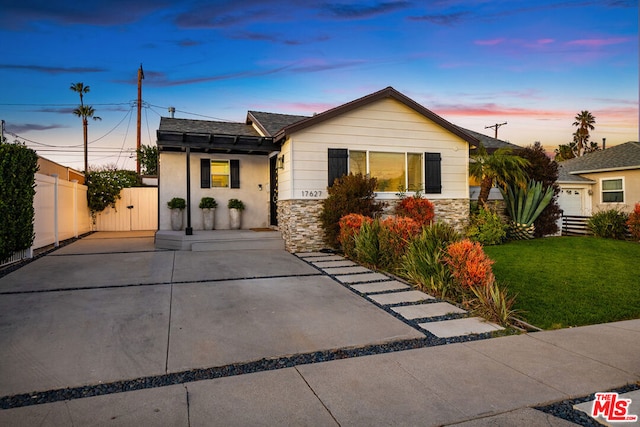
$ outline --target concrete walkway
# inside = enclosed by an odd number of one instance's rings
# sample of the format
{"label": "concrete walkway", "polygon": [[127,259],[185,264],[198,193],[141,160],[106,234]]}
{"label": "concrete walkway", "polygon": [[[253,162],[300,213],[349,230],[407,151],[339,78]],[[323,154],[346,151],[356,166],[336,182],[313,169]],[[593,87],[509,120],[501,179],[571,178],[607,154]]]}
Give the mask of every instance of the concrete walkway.
{"label": "concrete walkway", "polygon": [[[640,381],[640,320],[447,344],[448,340],[410,322],[422,318],[413,305],[401,305],[373,299],[408,291],[398,282],[395,289],[381,289],[380,284],[391,280],[371,278],[357,266],[318,266],[319,258],[295,256],[282,251],[203,252],[155,251],[151,234],[96,233],[37,260],[0,279],[0,408],[0,425],[160,425],[164,426],[257,425],[573,425],[532,407],[609,390]],[[629,412],[640,415],[640,396]],[[424,304],[437,311],[435,302]],[[353,270],[328,270],[349,267]]]}

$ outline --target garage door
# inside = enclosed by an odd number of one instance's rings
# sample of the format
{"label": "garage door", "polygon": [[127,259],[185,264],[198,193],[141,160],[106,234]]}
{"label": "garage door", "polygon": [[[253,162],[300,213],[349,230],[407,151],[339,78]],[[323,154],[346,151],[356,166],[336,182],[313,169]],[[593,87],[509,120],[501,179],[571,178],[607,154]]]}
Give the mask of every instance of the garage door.
{"label": "garage door", "polygon": [[575,188],[563,188],[559,194],[558,199],[558,203],[563,212],[564,216],[580,216],[584,215],[583,210],[583,198],[585,189]]}

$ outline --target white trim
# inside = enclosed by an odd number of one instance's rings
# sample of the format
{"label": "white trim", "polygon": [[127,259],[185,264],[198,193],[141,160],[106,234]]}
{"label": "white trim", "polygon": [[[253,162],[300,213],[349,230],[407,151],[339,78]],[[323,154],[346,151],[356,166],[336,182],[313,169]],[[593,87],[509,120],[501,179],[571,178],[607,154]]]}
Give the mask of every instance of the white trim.
{"label": "white trim", "polygon": [[[370,165],[370,153],[393,154],[404,154],[404,180],[405,178],[404,186],[406,194],[415,194],[415,191],[408,191],[408,182],[409,178],[408,169],[408,154],[416,154],[421,156],[421,175],[422,181],[418,184],[422,185],[420,191],[424,192],[425,182],[425,174],[426,174],[424,162],[424,152],[395,150],[393,151],[382,151],[374,149],[373,150],[351,149],[347,148],[348,156],[347,164],[348,168],[348,173],[351,173],[350,160],[351,152],[364,152],[366,161],[365,170],[367,176],[371,176]],[[394,196],[398,194],[399,190],[391,191],[376,191],[376,198],[389,198],[387,199],[398,198]],[[395,197],[385,197],[385,195],[392,195]]]}
{"label": "white trim", "polygon": [[[620,176],[618,177],[614,177],[600,178],[599,184],[600,186],[600,203],[608,205],[624,205],[626,197],[625,190],[625,176]],[[607,202],[603,201],[603,195],[605,191],[603,187],[603,181],[614,181],[616,180],[621,180],[622,188],[621,190],[608,190],[605,192],[618,192],[622,191],[623,198],[622,202]]]}
{"label": "white trim", "polygon": [[618,171],[631,170],[640,169],[640,165],[631,165],[633,166],[617,167],[599,169],[585,170],[580,170],[568,172],[568,173],[572,175],[593,173],[608,172]]}

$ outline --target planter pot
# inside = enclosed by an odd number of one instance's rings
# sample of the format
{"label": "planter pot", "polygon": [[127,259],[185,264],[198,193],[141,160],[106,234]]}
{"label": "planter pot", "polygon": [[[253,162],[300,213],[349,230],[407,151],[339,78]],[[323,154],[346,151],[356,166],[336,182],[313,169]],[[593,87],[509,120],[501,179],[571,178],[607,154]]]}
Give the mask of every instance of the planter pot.
{"label": "planter pot", "polygon": [[203,218],[203,226],[204,230],[214,230],[215,228],[215,213],[216,209],[214,208],[202,208]]}
{"label": "planter pot", "polygon": [[183,210],[181,209],[171,209],[171,226],[172,230],[177,231],[182,229],[183,217]]}
{"label": "planter pot", "polygon": [[230,229],[236,229],[234,230],[240,229],[241,225],[241,210],[232,208],[229,209]]}

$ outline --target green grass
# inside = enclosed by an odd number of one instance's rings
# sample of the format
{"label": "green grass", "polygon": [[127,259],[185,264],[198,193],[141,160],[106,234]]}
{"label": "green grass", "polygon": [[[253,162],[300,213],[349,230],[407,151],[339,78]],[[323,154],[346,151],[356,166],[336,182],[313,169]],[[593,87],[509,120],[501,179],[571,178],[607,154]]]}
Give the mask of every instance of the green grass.
{"label": "green grass", "polygon": [[516,294],[515,308],[521,311],[521,315],[527,322],[543,329],[551,329],[610,322],[636,318],[640,318],[640,243],[588,237],[553,237],[526,241],[517,241],[498,246],[486,246],[485,251],[495,262],[493,269],[497,280],[507,288],[510,294]]}

